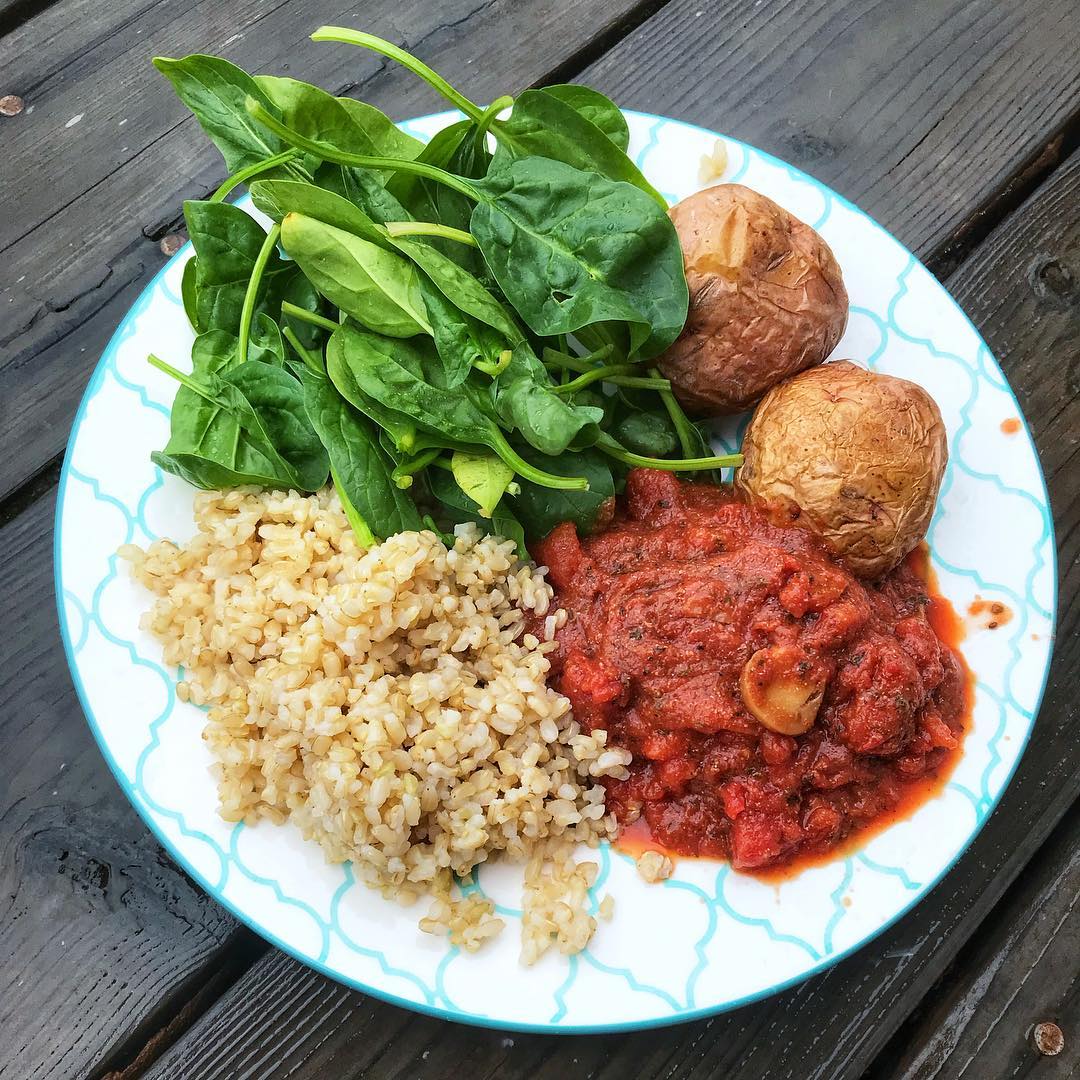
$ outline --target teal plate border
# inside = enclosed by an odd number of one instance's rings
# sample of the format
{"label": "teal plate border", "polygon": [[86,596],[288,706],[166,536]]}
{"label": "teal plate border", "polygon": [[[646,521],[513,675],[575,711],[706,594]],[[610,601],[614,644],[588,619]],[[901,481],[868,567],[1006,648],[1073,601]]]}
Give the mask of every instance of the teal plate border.
{"label": "teal plate border", "polygon": [[[981,588],[1006,592],[1018,606],[1021,620],[1011,639],[1011,657],[1000,693],[980,680],[979,689],[1000,708],[1000,724],[988,744],[990,756],[977,790],[950,783],[971,805],[976,819],[960,852],[926,881],[913,880],[902,867],[883,865],[862,851],[845,861],[843,878],[833,894],[834,911],[818,944],[775,928],[771,921],[741,912],[724,893],[730,868],[719,864],[711,887],[670,878],[662,888],[694,894],[708,909],[706,933],[695,945],[696,961],[679,996],[640,981],[631,970],[608,965],[589,950],[566,963],[566,977],[553,995],[553,1012],[545,1023],[510,1022],[456,1006],[449,996],[443,976],[459,951],[449,947],[432,983],[390,963],[381,951],[352,940],[337,921],[340,901],[355,885],[350,867],[345,867],[326,919],[308,905],[285,894],[278,883],[246,867],[238,849],[243,826],[233,828],[227,851],[203,832],[188,827],[181,813],[158,804],[142,784],[143,766],[157,745],[159,726],[171,715],[174,680],[160,665],[139,655],[133,644],[112,634],[98,610],[103,590],[117,575],[117,556],[109,557],[107,573],[97,584],[89,607],[64,584],[61,545],[66,496],[71,481],[90,487],[96,500],[109,504],[123,516],[129,541],[140,531],[147,540],[155,538],[145,519],[148,500],[164,481],[159,472],[132,509],[102,489],[101,478],[89,476],[72,466],[73,450],[88,407],[108,375],[139,396],[145,408],[168,413],[142,386],[125,380],[116,367],[117,349],[133,330],[134,323],[163,283],[172,261],[156,274],[121,322],[94,371],[75,417],[59,482],[54,539],[55,586],[62,640],[78,696],[92,731],[119,785],[158,840],[208,894],[270,943],[333,979],[400,1006],[448,1020],[511,1030],[539,1032],[598,1033],[649,1028],[711,1016],[770,996],[832,966],[888,929],[939,882],[978,835],[1016,769],[1044,693],[1049,669],[1049,650],[1033,706],[1026,707],[1012,695],[1011,674],[1021,659],[1017,643],[1027,626],[1028,612],[1046,620],[1052,640],[1057,602],[1056,548],[1045,481],[1039,468],[1039,494],[1005,484],[999,476],[971,468],[955,450],[942,497],[960,471],[1028,501],[1041,513],[1042,534],[1032,547],[1034,559],[1022,593],[983,580],[978,572],[944,563],[935,550],[935,563],[950,572],[973,577]],[[160,674],[167,695],[160,715],[150,725],[150,739],[139,758],[132,784],[119,764],[95,714],[76,659],[92,629],[128,651],[132,663]],[[772,941],[786,941],[804,951],[809,964],[796,975],[743,997],[712,1005],[696,1001],[697,982],[708,964],[706,949],[721,915],[745,926],[763,929]],[[1022,410],[984,342],[966,316],[962,316],[978,345],[975,367],[898,324],[897,309],[907,292],[910,275],[923,268],[905,248],[906,260],[884,318],[874,311],[853,307],[852,312],[879,324],[881,344],[867,362],[872,365],[884,351],[890,333],[929,350],[936,360],[957,364],[970,376],[971,390],[952,440],[957,447],[974,424],[968,411],[975,403],[980,378],[1009,396],[1019,418]],[[630,990],[662,1001],[664,1013],[647,1019],[607,1023],[562,1023],[571,1011],[565,999],[583,966],[623,979]],[[840,900],[857,864],[896,881],[911,897],[894,915],[846,948],[833,950],[833,935],[844,913]],[[323,944],[317,956],[306,955],[261,924],[256,914],[239,906],[224,894],[230,868],[274,890],[280,902],[294,906],[314,920]],[[868,222],[894,245],[898,242],[848,201],[808,175],[763,152],[725,136],[727,147],[742,154],[740,164],[725,181],[740,181],[755,158],[813,189],[821,199],[821,211],[811,224],[823,229],[835,208],[844,208]],[[411,1000],[344,975],[326,962],[331,932],[349,949],[375,959],[385,974],[414,982],[424,1000]],[[648,125],[648,134],[635,159],[644,166],[667,126],[713,140],[720,137],[695,125],[641,113],[627,113],[633,122]],[[998,749],[1008,707],[1029,720],[1022,741],[1003,781],[992,781],[992,772],[1002,759]],[[221,868],[216,877],[202,872],[165,832],[155,813],[175,821],[183,836],[210,846]],[[594,910],[598,891],[622,854],[602,848],[600,876],[591,896]],[[1050,608],[1039,602],[1032,589],[1037,578],[1047,568],[1052,576]],[[402,124],[404,128],[431,123],[432,117]],[[930,532],[931,543],[942,516],[939,511]],[[186,256],[187,244],[174,259]]]}

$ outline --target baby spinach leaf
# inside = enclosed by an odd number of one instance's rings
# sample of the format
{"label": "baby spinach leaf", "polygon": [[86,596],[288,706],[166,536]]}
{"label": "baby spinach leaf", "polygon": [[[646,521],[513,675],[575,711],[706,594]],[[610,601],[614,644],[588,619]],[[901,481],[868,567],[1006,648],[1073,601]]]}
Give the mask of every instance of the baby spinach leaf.
{"label": "baby spinach leaf", "polygon": [[586,444],[595,441],[598,423],[603,419],[604,410],[567,400],[554,393],[549,375],[527,342],[522,341],[514,348],[510,364],[493,385],[495,405],[499,416],[509,428],[516,428],[529,443],[543,454],[560,454],[577,440]]}
{"label": "baby spinach leaf", "polygon": [[328,454],[334,479],[351,506],[376,536],[385,538],[400,532],[417,530],[422,527],[421,518],[412,499],[393,482],[391,475],[393,464],[379,445],[377,432],[368,421],[342,398],[329,380],[305,369],[303,376],[304,398],[307,414]]}
{"label": "baby spinach leaf", "polygon": [[679,239],[666,213],[651,198],[634,187],[545,158],[531,157],[508,161],[474,184],[482,196],[471,219],[471,229],[502,291],[535,334],[554,337],[607,321],[628,323],[631,356],[645,360],[658,354],[676,339],[685,322],[689,300]]}
{"label": "baby spinach leaf", "polygon": [[[238,336],[223,330],[212,330],[198,336],[193,344],[191,353],[193,370],[197,375],[209,373],[218,374],[238,365]],[[278,327],[266,313],[258,313],[253,323],[248,352],[248,359],[281,366],[284,362],[284,347]]]}
{"label": "baby spinach leaf", "polygon": [[451,390],[457,387],[469,376],[474,364],[481,360],[495,365],[506,344],[504,338],[496,331],[461,311],[425,276],[421,274],[421,289],[438,354],[443,363],[445,375],[445,389]]}
{"label": "baby spinach leaf", "polygon": [[[436,187],[413,173],[397,171],[387,183],[386,188],[411,215],[419,220],[437,220]],[[470,120],[461,120],[438,131],[416,157],[417,161],[442,168],[446,168],[468,134],[476,127]]]}
{"label": "baby spinach leaf", "polygon": [[190,324],[197,334],[203,331],[198,323],[197,299],[196,286],[196,266],[197,256],[192,255],[184,265],[181,282],[181,297],[186,316]]}
{"label": "baby spinach leaf", "polygon": [[316,174],[316,184],[347,199],[358,207],[374,221],[381,224],[391,221],[403,221],[411,219],[410,213],[378,179],[379,174],[365,168],[354,168],[328,162],[321,165]]}
{"label": "baby spinach leaf", "polygon": [[295,486],[304,491],[316,491],[326,483],[329,466],[328,457],[307,415],[302,388],[293,376],[280,367],[254,361],[249,361],[227,371],[221,378],[222,398],[247,432],[261,444],[260,448],[271,457],[270,451],[286,464],[295,477]]}
{"label": "baby spinach leaf", "polygon": [[[353,324],[347,322],[332,334],[327,344],[326,353],[327,374],[340,394],[352,405],[385,431],[398,451],[413,452],[417,439],[416,426],[411,419],[391,408],[387,408],[364,392],[354,376],[345,356],[345,347],[348,339],[359,332]],[[353,344],[349,346],[353,352],[369,343]],[[390,343],[392,339],[378,339],[379,343]],[[394,341],[386,347],[396,346],[398,342]]]}
{"label": "baby spinach leaf", "polygon": [[629,131],[625,116],[615,103],[598,91],[586,86],[575,84],[556,84],[541,88],[543,93],[558,98],[600,129],[621,151],[626,152],[629,144]]}
{"label": "baby spinach leaf", "polygon": [[[203,329],[223,329],[233,333],[238,332],[247,286],[268,233],[246,212],[233,204],[188,200],[183,207],[190,238],[196,251],[194,282],[196,324]],[[256,310],[275,306],[267,300],[284,284],[283,277],[293,270],[275,251],[271,255],[259,285]]]}
{"label": "baby spinach leaf", "polygon": [[596,172],[611,180],[630,183],[651,197],[666,212],[667,202],[648,182],[627,155],[599,127],[564,100],[543,90],[528,90],[518,96],[509,119],[492,124],[492,131],[499,143],[500,152],[496,161],[507,155],[518,157],[538,156],[562,162],[584,171]]}
{"label": "baby spinach leaf", "polygon": [[652,412],[634,411],[628,413],[617,422],[611,430],[612,435],[630,451],[642,455],[654,457],[668,457],[676,454],[679,448],[679,440],[673,425],[667,416]]}
{"label": "baby spinach leaf", "polygon": [[541,539],[562,521],[573,521],[582,532],[587,532],[595,526],[607,503],[615,495],[616,485],[608,460],[596,450],[562,454],[558,457],[545,457],[523,448],[522,453],[544,470],[571,475],[585,475],[589,481],[589,489],[585,491],[554,491],[539,487],[525,480],[520,481],[520,493],[512,499],[514,510],[529,537]]}
{"label": "baby spinach leaf", "polygon": [[305,215],[293,212],[286,215],[282,222],[281,244],[318,291],[340,309],[371,329],[389,336],[403,338],[431,332],[415,269],[409,261],[366,240]]}
{"label": "baby spinach leaf", "polygon": [[253,79],[261,91],[277,107],[277,114],[287,126],[313,139],[352,153],[401,158],[416,158],[424,145],[405,133],[378,109],[365,103],[347,98],[337,98],[315,86],[286,77],[259,75]]}
{"label": "baby spinach leaf", "polygon": [[279,138],[252,119],[245,109],[245,99],[252,96],[274,115],[279,115],[278,108],[253,77],[224,59],[200,54],[194,54],[181,59],[155,57],[153,64],[170,82],[179,97],[195,116],[203,130],[221,152],[230,174],[281,152],[287,147]]}
{"label": "baby spinach leaf", "polygon": [[387,409],[404,414],[420,428],[431,432],[451,445],[480,444],[493,450],[513,469],[542,486],[552,484],[558,487],[583,488],[586,481],[580,478],[545,473],[533,467],[510,446],[498,425],[492,401],[481,386],[469,379],[450,393],[445,389],[445,374],[432,343],[424,338],[396,342],[355,328],[341,337],[341,360],[362,393]]}
{"label": "baby spinach leaf", "polygon": [[151,454],[154,463],[200,488],[210,489],[252,485],[317,490],[326,480],[328,461],[303,408],[302,390],[294,378],[279,367],[254,361],[230,367],[235,358],[235,339],[217,330],[200,337],[193,352],[193,374],[182,381],[172,407],[170,439],[162,452]]}
{"label": "baby spinach leaf", "polygon": [[495,454],[479,454],[456,450],[451,457],[451,470],[458,485],[465,494],[476,503],[481,517],[490,518],[503,495],[514,478],[514,471]]}
{"label": "baby spinach leaf", "polygon": [[405,237],[392,237],[391,242],[396,249],[413,261],[452,304],[471,317],[499,332],[511,345],[524,340],[524,336],[510,311],[475,277],[430,244]]}
{"label": "baby spinach leaf", "polygon": [[387,250],[394,250],[384,230],[378,228],[371,218],[354,203],[337,193],[303,182],[287,180],[268,180],[252,183],[250,192],[254,205],[279,224],[290,213],[300,214],[354,235]]}
{"label": "baby spinach leaf", "polygon": [[495,506],[490,517],[483,517],[476,502],[463,492],[450,472],[438,468],[428,470],[427,476],[432,495],[439,502],[443,517],[455,524],[474,522],[483,532],[514,540],[520,557],[526,560],[529,556],[526,546],[524,530],[520,522],[504,500]]}

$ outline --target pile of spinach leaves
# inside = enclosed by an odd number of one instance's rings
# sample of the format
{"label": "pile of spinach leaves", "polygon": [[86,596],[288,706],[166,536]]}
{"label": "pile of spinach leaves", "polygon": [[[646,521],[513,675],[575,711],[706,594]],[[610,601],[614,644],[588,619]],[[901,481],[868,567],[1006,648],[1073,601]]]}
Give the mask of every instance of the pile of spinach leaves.
{"label": "pile of spinach leaves", "polygon": [[[431,523],[444,528],[470,519],[523,545],[566,519],[588,530],[634,464],[694,473],[739,463],[737,456],[716,457],[649,362],[676,339],[686,320],[688,297],[680,245],[663,200],[628,157],[625,117],[607,97],[584,86],[561,85],[501,98],[483,109],[398,46],[361,32],[325,26],[312,39],[369,48],[399,62],[430,84],[464,115],[423,144],[402,131],[377,108],[292,79],[246,73],[223,59],[202,55],[154,61],[222,154],[230,175],[209,199],[184,203],[194,253],[183,274],[183,303],[196,335],[189,375],[152,357],[150,362],[179,381],[168,443],[153,460],[202,489],[254,485],[310,492],[332,481],[361,543]],[[272,226],[267,229],[226,197],[243,183]]]}

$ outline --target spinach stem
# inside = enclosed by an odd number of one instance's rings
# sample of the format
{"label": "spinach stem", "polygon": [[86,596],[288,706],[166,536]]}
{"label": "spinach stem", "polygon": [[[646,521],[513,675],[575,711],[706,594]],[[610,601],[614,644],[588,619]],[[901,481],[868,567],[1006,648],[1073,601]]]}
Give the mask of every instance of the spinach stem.
{"label": "spinach stem", "polygon": [[397,487],[401,489],[407,489],[412,486],[414,474],[420,471],[435,460],[442,452],[442,447],[434,447],[421,452],[415,457],[407,461],[399,463],[392,471],[391,475]]}
{"label": "spinach stem", "polygon": [[670,388],[670,384],[667,380],[635,376],[631,374],[638,369],[632,364],[615,364],[592,368],[574,380],[554,387],[553,392],[557,394],[571,394],[599,381],[607,381],[620,386],[643,389],[662,390]]}
{"label": "spinach stem", "polygon": [[[660,397],[676,430],[684,457],[689,459],[694,452],[696,443],[691,433],[692,424],[672,392],[669,382],[667,389],[660,390]],[[659,378],[661,374],[657,368],[651,368],[649,374]]]}
{"label": "spinach stem", "polygon": [[289,163],[293,159],[299,156],[300,152],[295,148],[291,148],[278,154],[268,157],[245,168],[241,169],[227,177],[211,196],[208,202],[222,202],[234,188],[261,173],[276,166]]}
{"label": "spinach stem", "polygon": [[679,472],[705,471],[718,468],[742,465],[743,455],[737,454],[699,458],[667,459],[642,456],[628,451],[608,435],[602,434],[595,444],[597,448],[617,460],[631,466],[650,468]]}
{"label": "spinach stem", "polygon": [[385,222],[384,228],[391,237],[406,236],[414,235],[439,237],[476,247],[477,243],[470,233],[452,227],[430,222],[408,221]]}
{"label": "spinach stem", "polygon": [[375,545],[377,539],[368,525],[349,498],[333,465],[331,464],[330,471],[334,486],[347,518],[360,546],[365,548]]}
{"label": "spinach stem", "polygon": [[334,42],[366,48],[395,60],[422,79],[457,108],[475,121],[479,121],[483,114],[483,110],[453,87],[449,82],[427,65],[397,45],[371,34],[346,28],[326,25],[321,27],[311,35],[311,40],[318,42]]}
{"label": "spinach stem", "polygon": [[613,346],[607,344],[586,356],[578,357],[573,356],[564,350],[560,351],[544,349],[544,366],[561,368],[565,370],[584,373],[594,370],[595,362],[606,359],[610,356],[613,350]]}
{"label": "spinach stem", "polygon": [[238,365],[246,362],[252,320],[259,289],[265,268],[276,247],[281,229],[280,223],[271,227],[255,260],[247,286],[241,311],[238,335]]}
{"label": "spinach stem", "polygon": [[288,127],[270,113],[255,99],[249,96],[245,101],[245,108],[251,116],[288,143],[321,159],[347,166],[380,170],[410,172],[453,188],[474,201],[482,201],[481,193],[473,184],[451,173],[425,163],[402,158],[377,157],[353,154],[309,138]]}
{"label": "spinach stem", "polygon": [[291,327],[285,326],[282,331],[284,337],[297,353],[306,366],[318,375],[325,376],[325,368],[316,355],[303,345]]}
{"label": "spinach stem", "polygon": [[552,474],[536,468],[518,454],[509,444],[500,430],[493,425],[492,447],[503,461],[522,477],[539,486],[560,490],[572,490],[585,491],[589,490],[588,480],[584,477],[569,477]]}
{"label": "spinach stem", "polygon": [[340,324],[318,314],[296,305],[288,301],[282,301],[281,310],[283,314],[325,329],[332,333],[340,328]]}
{"label": "spinach stem", "polygon": [[485,149],[486,139],[492,124],[500,112],[514,104],[514,98],[510,95],[503,95],[495,100],[486,108],[478,121],[474,135],[475,145],[478,152]]}
{"label": "spinach stem", "polygon": [[149,354],[147,359],[149,364],[175,380],[209,402],[220,405],[210,389],[197,381],[189,375],[178,370],[159,358],[154,354]]}

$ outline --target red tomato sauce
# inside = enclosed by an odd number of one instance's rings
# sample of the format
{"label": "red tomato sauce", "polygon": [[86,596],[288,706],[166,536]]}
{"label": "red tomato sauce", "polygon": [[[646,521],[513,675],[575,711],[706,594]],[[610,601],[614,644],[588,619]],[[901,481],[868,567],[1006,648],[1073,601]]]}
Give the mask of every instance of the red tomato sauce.
{"label": "red tomato sauce", "polygon": [[[609,743],[632,751],[628,780],[607,779],[607,800],[631,845],[658,847],[677,854],[728,859],[739,870],[770,876],[835,856],[918,806],[942,786],[959,754],[971,706],[970,676],[955,648],[963,627],[946,601],[934,596],[924,555],[916,553],[879,582],[861,583],[802,528],[774,524],[721,487],[680,482],[669,473],[634,469],[609,525],[583,540],[570,522],[559,526],[535,548],[568,615],[553,661],[553,678],[585,730],[607,729]],[[801,734],[780,734],[761,725],[744,705],[739,678],[752,654],[777,649],[795,671],[812,673],[824,689],[813,725]]]}

